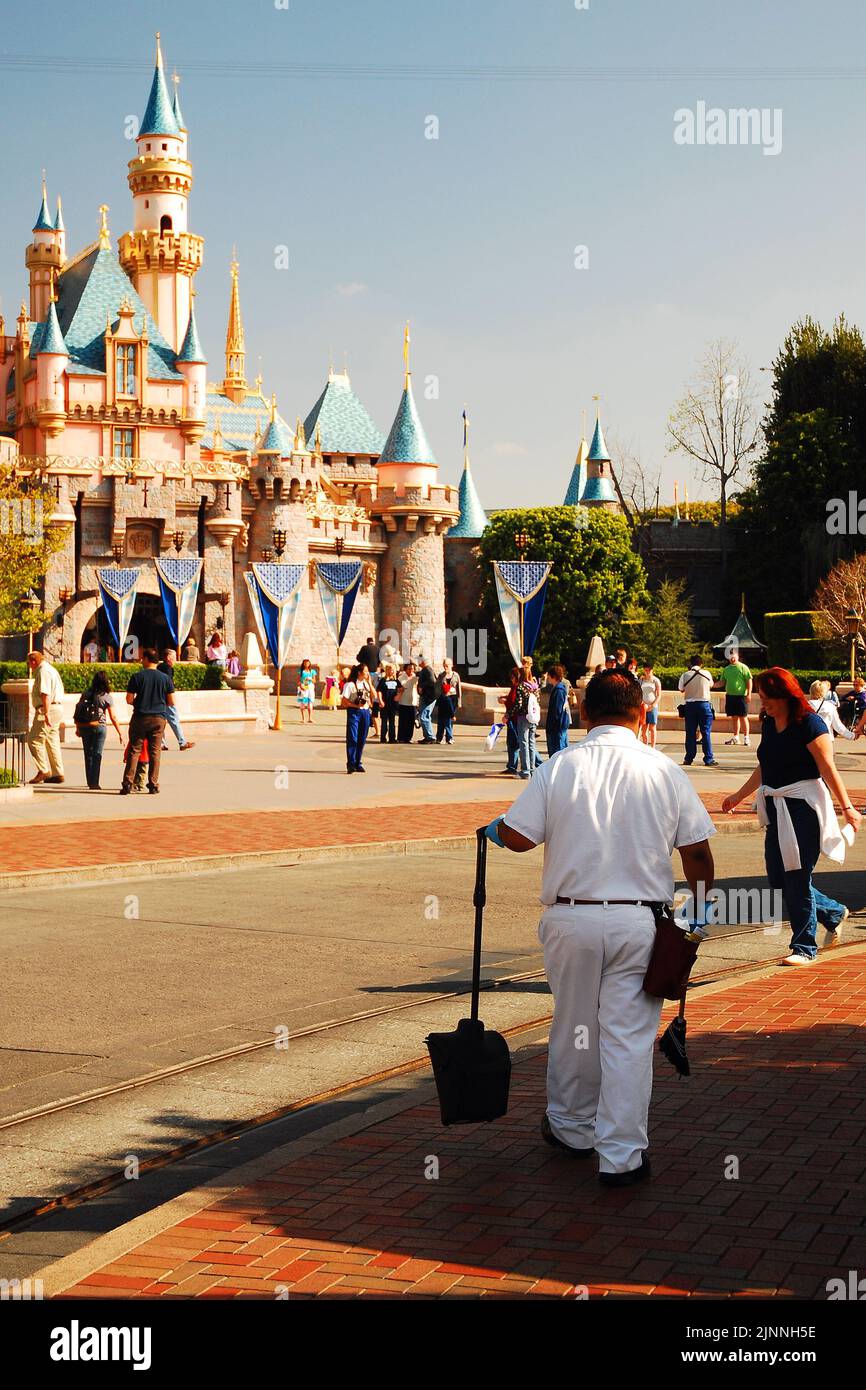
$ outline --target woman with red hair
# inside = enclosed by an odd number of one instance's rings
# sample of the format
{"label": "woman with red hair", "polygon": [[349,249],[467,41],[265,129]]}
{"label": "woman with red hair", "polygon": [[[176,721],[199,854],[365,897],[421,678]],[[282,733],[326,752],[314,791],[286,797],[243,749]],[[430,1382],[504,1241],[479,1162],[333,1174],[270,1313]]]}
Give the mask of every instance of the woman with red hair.
{"label": "woman with red hair", "polygon": [[[771,887],[781,891],[792,930],[791,948],[784,965],[805,966],[813,963],[817,952],[816,935],[818,920],[828,932],[824,945],[837,944],[848,908],[815,889],[811,876],[821,852],[841,863],[861,820],[834,765],[832,739],[822,719],[815,714],[792,673],[776,666],[758,676],[755,684],[762,701],[762,732],[757,752],[758,766],[743,787],[723,800],[722,809],[729,815],[743,799],[755,793],[759,822],[766,827],[765,862]],[[840,804],[846,824],[840,833],[832,797]]]}

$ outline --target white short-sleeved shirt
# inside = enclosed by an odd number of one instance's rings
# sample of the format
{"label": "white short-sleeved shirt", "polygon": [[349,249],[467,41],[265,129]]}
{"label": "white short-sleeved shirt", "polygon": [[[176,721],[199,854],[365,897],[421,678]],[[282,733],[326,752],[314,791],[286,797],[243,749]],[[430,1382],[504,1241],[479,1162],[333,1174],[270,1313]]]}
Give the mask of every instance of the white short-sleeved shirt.
{"label": "white short-sleeved shirt", "polygon": [[507,825],[536,844],[545,843],[541,901],[548,906],[563,896],[599,901],[618,899],[671,902],[674,890],[671,856],[673,848],[703,841],[716,833],[713,823],[684,771],[664,754],[640,742],[630,730],[621,726],[595,726],[577,746],[562,752],[539,768],[504,818]]}
{"label": "white short-sleeved shirt", "polygon": [[678,689],[683,693],[685,702],[694,701],[705,701],[709,702],[713,683],[713,675],[704,668],[692,667],[679,678]]}

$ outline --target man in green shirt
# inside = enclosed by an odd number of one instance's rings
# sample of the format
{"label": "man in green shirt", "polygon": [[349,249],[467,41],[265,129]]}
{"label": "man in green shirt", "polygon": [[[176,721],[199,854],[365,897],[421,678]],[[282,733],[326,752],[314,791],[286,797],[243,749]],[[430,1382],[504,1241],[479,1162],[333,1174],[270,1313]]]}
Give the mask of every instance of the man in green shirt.
{"label": "man in green shirt", "polygon": [[720,684],[726,691],[725,714],[732,718],[733,736],[725,741],[729,745],[738,745],[742,734],[744,746],[750,746],[748,711],[748,702],[752,692],[752,674],[750,668],[739,660],[739,653],[733,649],[728,656],[729,663],[722,671]]}

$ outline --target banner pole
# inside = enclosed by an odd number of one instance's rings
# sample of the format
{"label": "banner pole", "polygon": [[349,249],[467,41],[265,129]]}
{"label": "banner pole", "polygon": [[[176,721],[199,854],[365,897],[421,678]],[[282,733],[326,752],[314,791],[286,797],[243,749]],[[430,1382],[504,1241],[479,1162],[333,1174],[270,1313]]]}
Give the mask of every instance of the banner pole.
{"label": "banner pole", "polygon": [[276,700],[275,717],[273,727],[273,731],[280,731],[282,727],[280,697],[282,667],[275,665],[276,679]]}

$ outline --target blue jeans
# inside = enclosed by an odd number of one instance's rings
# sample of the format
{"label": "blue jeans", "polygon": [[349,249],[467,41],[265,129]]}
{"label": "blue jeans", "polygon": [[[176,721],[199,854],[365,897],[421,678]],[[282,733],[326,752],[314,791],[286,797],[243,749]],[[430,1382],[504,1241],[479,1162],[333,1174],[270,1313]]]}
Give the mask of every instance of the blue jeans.
{"label": "blue jeans", "polygon": [[531,724],[524,715],[517,718],[517,731],[520,771],[521,775],[531,775],[539,761],[536,748],[536,726]]}
{"label": "blue jeans", "polygon": [[371,714],[369,709],[347,709],[346,741],[347,755],[347,769],[356,771],[361,765],[362,756],[370,726]]}
{"label": "blue jeans", "polygon": [[456,702],[453,696],[441,696],[436,705],[437,713],[437,722],[436,737],[438,743],[444,739],[450,744],[453,740],[453,726]]}
{"label": "blue jeans", "polygon": [[179,745],[186,744],[186,739],[182,729],[175,706],[168,705],[168,709],[167,722],[175,735]]}
{"label": "blue jeans", "polygon": [[81,736],[83,748],[86,780],[89,789],[99,789],[102,757],[107,733],[107,725],[81,727]]}
{"label": "blue jeans", "polygon": [[546,729],[546,738],[548,757],[552,757],[556,753],[565,749],[568,747],[568,727],[560,729]]}
{"label": "blue jeans", "polygon": [[432,721],[433,713],[436,707],[436,701],[434,700],[419,708],[419,720],[422,732],[422,735],[425,740],[434,740],[434,735]]}
{"label": "blue jeans", "polygon": [[705,764],[713,760],[711,736],[711,728],[714,717],[713,705],[708,701],[693,700],[685,702],[685,761],[689,763],[693,762],[697,749],[696,731],[700,727],[703,749],[703,760]]}
{"label": "blue jeans", "polygon": [[818,819],[811,807],[801,800],[786,798],[799,848],[801,869],[788,871],[784,870],[778,839],[775,803],[768,797],[767,806],[769,821],[765,842],[765,862],[770,886],[781,891],[787,914],[792,927],[791,952],[813,959],[817,953],[816,932],[818,922],[833,931],[844,915],[844,906],[813,887],[811,876],[820,854],[820,836]]}
{"label": "blue jeans", "polygon": [[506,724],[507,770],[514,773],[518,772],[519,742],[516,726],[516,721],[512,720]]}

